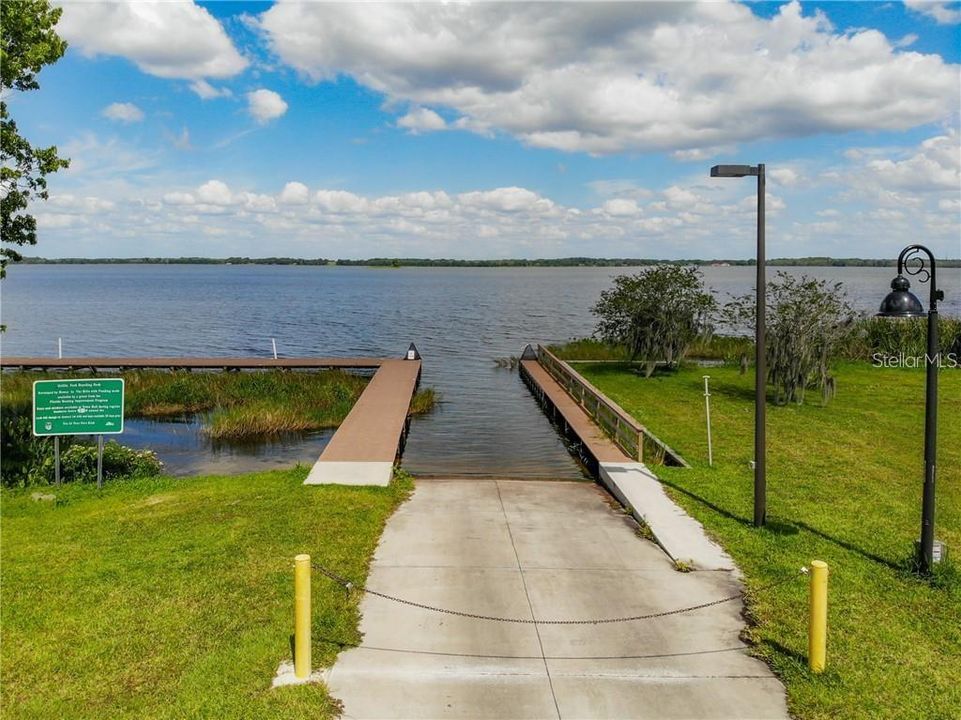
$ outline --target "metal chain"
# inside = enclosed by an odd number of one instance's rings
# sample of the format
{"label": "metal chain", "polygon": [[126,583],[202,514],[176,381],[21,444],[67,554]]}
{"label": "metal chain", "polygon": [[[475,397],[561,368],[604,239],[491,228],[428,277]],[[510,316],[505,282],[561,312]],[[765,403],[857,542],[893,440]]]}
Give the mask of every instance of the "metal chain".
{"label": "metal chain", "polygon": [[[370,589],[362,585],[355,584],[319,564],[312,563],[312,567],[333,581],[344,587],[348,594],[354,589],[367,594],[401,604],[433,612],[487,621],[521,624],[552,625],[594,625],[629,622],[671,616],[702,609],[744,598],[748,593],[745,591],[726,597],[692,606],[649,614],[600,619],[556,620],[542,620],[531,618],[516,618],[493,616],[441,608],[397,597]],[[789,582],[797,578],[799,573],[793,572],[779,580],[760,587],[755,591],[765,591]],[[809,568],[801,567],[800,574],[806,574]]]}

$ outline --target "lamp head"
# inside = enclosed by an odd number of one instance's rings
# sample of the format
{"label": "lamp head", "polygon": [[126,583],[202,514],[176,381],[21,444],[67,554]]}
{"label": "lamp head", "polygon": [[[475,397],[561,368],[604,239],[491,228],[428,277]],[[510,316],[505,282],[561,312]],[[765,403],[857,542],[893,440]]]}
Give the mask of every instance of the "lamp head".
{"label": "lamp head", "polygon": [[747,165],[716,165],[711,168],[710,177],[741,177],[758,175],[759,171],[758,167]]}
{"label": "lamp head", "polygon": [[917,317],[924,317],[926,314],[920,301],[914,294],[909,291],[910,284],[906,277],[899,274],[891,283],[891,291],[882,302],[877,316],[882,317],[906,318]]}

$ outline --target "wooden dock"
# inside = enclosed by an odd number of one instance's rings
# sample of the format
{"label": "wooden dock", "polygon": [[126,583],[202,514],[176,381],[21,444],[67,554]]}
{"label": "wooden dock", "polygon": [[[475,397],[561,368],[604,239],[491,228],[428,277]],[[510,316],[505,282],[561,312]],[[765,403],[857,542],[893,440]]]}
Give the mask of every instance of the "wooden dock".
{"label": "wooden dock", "polygon": [[392,477],[394,464],[402,449],[407,430],[410,404],[420,379],[421,361],[413,344],[407,354],[414,359],[302,357],[297,358],[177,357],[73,357],[61,358],[12,356],[0,358],[0,368],[5,370],[76,371],[118,371],[143,369],[164,370],[211,370],[230,371],[280,369],[291,370],[354,369],[376,371],[349,414],[338,428],[308,476],[305,484],[387,485]]}
{"label": "wooden dock", "polygon": [[521,371],[547,399],[561,417],[571,433],[576,436],[596,463],[628,463],[633,461],[593,422],[587,413],[546,370],[537,360],[521,360]]}
{"label": "wooden dock", "polygon": [[392,477],[393,465],[401,450],[406,431],[411,400],[418,384],[421,371],[421,360],[384,360],[375,374],[312,468],[304,484],[324,484],[387,485]]}

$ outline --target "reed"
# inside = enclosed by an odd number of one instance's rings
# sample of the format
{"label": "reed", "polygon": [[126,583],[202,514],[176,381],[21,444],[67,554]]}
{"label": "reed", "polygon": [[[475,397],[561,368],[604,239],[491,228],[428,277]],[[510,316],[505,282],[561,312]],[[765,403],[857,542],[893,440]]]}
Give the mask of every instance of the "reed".
{"label": "reed", "polygon": [[[293,372],[278,370],[247,372],[206,372],[141,370],[121,373],[126,382],[125,415],[130,418],[164,419],[202,414],[204,432],[219,440],[245,440],[282,434],[333,427],[340,424],[366,386],[367,377],[338,370],[315,372]],[[17,373],[3,373],[0,394],[5,416],[29,414],[32,400],[33,380],[72,377],[91,377],[90,373]],[[412,413],[428,413],[437,401],[433,389],[424,389],[416,394],[412,404]]]}

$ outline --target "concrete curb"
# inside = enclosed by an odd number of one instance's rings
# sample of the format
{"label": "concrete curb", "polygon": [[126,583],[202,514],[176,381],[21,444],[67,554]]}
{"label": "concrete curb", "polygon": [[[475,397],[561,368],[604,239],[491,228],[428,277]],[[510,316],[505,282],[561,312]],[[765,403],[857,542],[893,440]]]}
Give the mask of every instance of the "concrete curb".
{"label": "concrete curb", "polygon": [[739,572],[731,557],[716,543],[708,538],[702,525],[687,514],[668,497],[659,480],[645,464],[634,462],[623,463],[601,462],[598,467],[601,481],[618,500],[632,511],[636,519],[649,527],[657,542],[674,561],[691,565],[696,570],[718,570]]}

